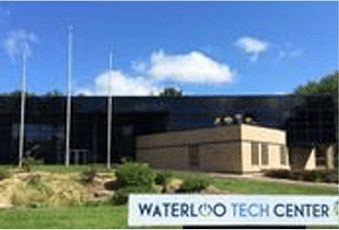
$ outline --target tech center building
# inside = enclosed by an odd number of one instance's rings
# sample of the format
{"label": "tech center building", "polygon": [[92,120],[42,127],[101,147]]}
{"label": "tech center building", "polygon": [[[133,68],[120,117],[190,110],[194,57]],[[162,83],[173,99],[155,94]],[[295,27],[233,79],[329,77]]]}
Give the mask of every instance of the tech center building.
{"label": "tech center building", "polygon": [[[152,97],[114,97],[111,143],[112,162],[120,162],[123,158],[146,162],[155,168],[223,172],[248,173],[268,169],[315,169],[320,165],[329,169],[337,167],[338,119],[338,94],[261,96],[186,97],[176,98]],[[26,103],[25,126],[25,154],[34,154],[48,163],[65,163],[66,97],[28,97]],[[107,97],[72,97],[71,134],[71,163],[107,162]],[[2,97],[0,99],[0,163],[14,163],[18,161],[20,115],[20,97]],[[215,118],[220,117],[221,123]],[[248,121],[248,115],[253,121]]]}

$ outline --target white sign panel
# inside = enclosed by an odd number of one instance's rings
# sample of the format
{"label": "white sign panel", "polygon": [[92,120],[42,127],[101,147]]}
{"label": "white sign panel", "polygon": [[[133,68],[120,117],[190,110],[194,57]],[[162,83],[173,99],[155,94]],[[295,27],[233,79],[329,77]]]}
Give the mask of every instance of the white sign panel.
{"label": "white sign panel", "polygon": [[128,226],[187,226],[192,225],[196,226],[229,225],[325,225],[338,225],[338,196],[317,196],[295,195],[291,196],[285,195],[267,195],[263,196],[249,195],[208,195],[188,194],[166,195],[136,195],[132,194],[129,198],[128,221]]}

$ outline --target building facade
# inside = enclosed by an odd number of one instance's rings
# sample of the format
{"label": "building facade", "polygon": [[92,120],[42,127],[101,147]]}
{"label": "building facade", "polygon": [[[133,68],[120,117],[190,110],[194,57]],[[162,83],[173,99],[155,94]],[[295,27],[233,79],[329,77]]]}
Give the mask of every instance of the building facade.
{"label": "building facade", "polygon": [[[174,98],[154,97],[113,97],[113,116],[111,141],[112,145],[112,162],[117,162],[124,157],[136,159],[136,137],[138,136],[163,132],[192,130],[215,127],[214,118],[217,115],[229,115],[251,113],[256,117],[256,123],[260,126],[282,130],[286,130],[286,142],[290,153],[299,148],[311,148],[322,145],[324,149],[333,148],[333,145],[337,145],[338,121],[338,94],[318,94],[316,95],[289,95],[269,96],[189,97]],[[44,159],[46,163],[61,163],[65,162],[66,97],[27,97],[25,120],[25,155],[31,154]],[[107,155],[107,97],[72,97],[71,128],[71,139],[70,143],[72,151],[71,162],[105,162]],[[0,163],[14,163],[18,161],[19,134],[20,120],[20,97],[10,97],[0,96]],[[294,159],[292,154],[290,161]]]}
{"label": "building facade", "polygon": [[192,170],[214,172],[251,173],[263,170],[278,169],[290,169],[289,164],[288,149],[286,143],[286,132],[282,130],[262,127],[256,125],[242,124],[229,125],[185,131],[178,131],[140,136],[136,138],[136,160],[149,163],[154,168],[167,169]]}

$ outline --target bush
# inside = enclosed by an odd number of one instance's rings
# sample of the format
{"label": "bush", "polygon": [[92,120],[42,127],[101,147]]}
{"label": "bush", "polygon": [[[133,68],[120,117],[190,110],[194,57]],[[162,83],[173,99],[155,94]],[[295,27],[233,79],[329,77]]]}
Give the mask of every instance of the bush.
{"label": "bush", "polygon": [[44,160],[42,159],[36,159],[32,157],[27,157],[23,159],[22,163],[22,167],[25,172],[29,172],[31,171],[33,166],[37,166],[42,165],[44,164]]}
{"label": "bush", "polygon": [[308,181],[317,182],[327,182],[338,183],[338,174],[333,170],[314,170],[310,171],[306,170],[291,171],[291,172],[287,170],[271,170],[265,173],[265,175],[269,177],[278,178],[286,178],[294,180]]}
{"label": "bush", "polygon": [[0,181],[4,179],[10,178],[12,176],[11,172],[5,169],[1,169],[3,170],[0,170]]}
{"label": "bush", "polygon": [[290,176],[290,171],[288,170],[270,170],[266,172],[265,171],[265,176],[269,177],[278,178],[290,178],[291,174]]}
{"label": "bush", "polygon": [[154,185],[155,181],[155,176],[156,176],[154,172],[147,164],[135,163],[130,163],[130,162],[122,165],[116,170],[115,174],[117,178],[118,181],[120,181],[122,186],[140,186],[151,187]]}
{"label": "bush", "polygon": [[188,178],[183,181],[182,187],[181,191],[184,192],[197,192],[207,187],[211,184],[211,181],[209,179],[205,178],[202,178],[198,177],[196,178]]}
{"label": "bush", "polygon": [[125,204],[128,202],[128,198],[129,194],[137,194],[144,193],[148,194],[152,193],[156,193],[157,191],[153,188],[145,186],[130,186],[122,188],[121,188],[116,191],[112,198],[110,198],[109,203],[115,205],[120,205]]}
{"label": "bush", "polygon": [[323,181],[325,177],[325,173],[326,174],[324,171],[316,170],[318,171],[314,171],[314,180],[318,182]]}
{"label": "bush", "polygon": [[338,183],[338,173],[335,171],[326,171],[324,174],[324,179],[323,177],[322,181],[332,183]]}
{"label": "bush", "polygon": [[97,175],[97,170],[93,168],[92,169],[83,171],[81,177],[81,181],[85,183],[89,183],[93,182],[94,179]]}
{"label": "bush", "polygon": [[173,173],[169,171],[161,171],[163,172],[158,172],[156,175],[155,180],[155,184],[160,185],[164,184],[170,179],[173,177]]}

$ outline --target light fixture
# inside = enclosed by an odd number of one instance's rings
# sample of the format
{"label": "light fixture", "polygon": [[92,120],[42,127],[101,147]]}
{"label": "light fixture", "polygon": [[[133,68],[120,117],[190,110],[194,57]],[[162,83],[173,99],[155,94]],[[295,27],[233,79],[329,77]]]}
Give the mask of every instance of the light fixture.
{"label": "light fixture", "polygon": [[227,116],[224,117],[223,122],[228,125],[233,123],[233,119],[234,120],[232,116],[227,115]]}
{"label": "light fixture", "polygon": [[214,125],[220,125],[221,121],[221,117],[219,116],[215,116],[214,119]]}
{"label": "light fixture", "polygon": [[241,114],[236,114],[235,116],[236,120],[241,121],[243,117],[243,115]]}
{"label": "light fixture", "polygon": [[250,124],[255,124],[255,115],[254,117],[253,113],[249,112],[246,112],[244,116],[244,119],[245,123]]}
{"label": "light fixture", "polygon": [[247,118],[246,116],[244,120],[245,122],[246,123],[251,124],[253,122],[253,118],[249,116],[247,116]]}

